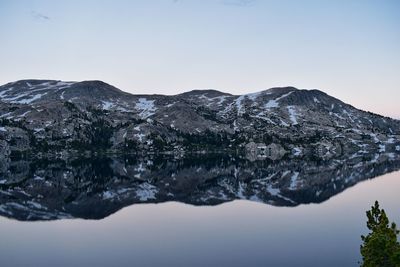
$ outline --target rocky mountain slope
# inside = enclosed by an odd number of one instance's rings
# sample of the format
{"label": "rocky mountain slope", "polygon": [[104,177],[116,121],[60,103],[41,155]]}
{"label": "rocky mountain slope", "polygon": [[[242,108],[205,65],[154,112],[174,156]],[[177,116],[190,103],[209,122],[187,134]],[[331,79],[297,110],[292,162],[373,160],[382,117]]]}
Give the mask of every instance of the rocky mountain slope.
{"label": "rocky mountain slope", "polygon": [[358,156],[368,153],[400,153],[400,121],[359,110],[318,90],[301,90],[291,87],[275,88],[255,93],[237,96],[213,90],[196,90],[174,96],[156,95],[132,95],[100,81],[67,82],[48,80],[22,80],[0,86],[0,141],[1,157],[16,156],[28,153],[40,156],[54,156],[61,157],[73,152],[89,151],[141,153],[184,153],[196,151],[245,151],[248,144],[254,140],[256,158],[259,153],[266,154],[258,148],[274,144],[272,153],[279,151],[279,157],[338,157],[351,155]]}

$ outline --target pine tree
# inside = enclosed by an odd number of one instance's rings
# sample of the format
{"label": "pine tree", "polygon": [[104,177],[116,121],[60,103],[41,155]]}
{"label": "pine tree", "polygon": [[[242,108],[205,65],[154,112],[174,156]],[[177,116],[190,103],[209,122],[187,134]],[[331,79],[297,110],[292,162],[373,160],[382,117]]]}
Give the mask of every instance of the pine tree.
{"label": "pine tree", "polygon": [[384,210],[379,208],[379,204],[377,200],[368,212],[366,212],[368,220],[367,223],[367,227],[371,232],[366,236],[360,236],[364,243],[361,245],[360,249],[363,261],[361,267],[400,267],[400,244],[397,240],[397,236],[399,232],[395,223],[392,223],[389,227],[389,220]]}

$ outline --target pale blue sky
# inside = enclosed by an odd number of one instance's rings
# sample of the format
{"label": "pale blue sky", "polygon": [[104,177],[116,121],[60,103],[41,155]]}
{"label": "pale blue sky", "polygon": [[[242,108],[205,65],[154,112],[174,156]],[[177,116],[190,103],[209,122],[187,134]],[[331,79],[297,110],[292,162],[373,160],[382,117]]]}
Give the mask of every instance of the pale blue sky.
{"label": "pale blue sky", "polygon": [[197,88],[213,88],[236,94],[258,91],[272,87],[290,85],[301,88],[318,88],[359,108],[394,117],[400,118],[400,1],[378,0],[371,1],[331,0],[300,1],[294,0],[265,1],[261,0],[143,0],[139,1],[97,0],[88,1],[82,0],[57,1],[45,0],[0,0],[0,83],[29,78],[39,78],[69,80],[99,79],[132,93],[151,93],[174,94]]}

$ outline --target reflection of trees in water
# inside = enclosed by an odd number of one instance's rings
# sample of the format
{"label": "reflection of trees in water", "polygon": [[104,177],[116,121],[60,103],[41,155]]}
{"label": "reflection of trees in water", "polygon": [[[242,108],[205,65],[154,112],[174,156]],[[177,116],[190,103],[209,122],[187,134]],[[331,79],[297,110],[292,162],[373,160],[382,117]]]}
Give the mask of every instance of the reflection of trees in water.
{"label": "reflection of trees in water", "polygon": [[322,161],[298,160],[289,159],[277,161],[265,160],[252,162],[237,156],[217,154],[198,154],[176,159],[172,156],[150,155],[142,157],[123,155],[108,157],[93,157],[71,158],[64,160],[25,160],[2,162],[0,172],[0,214],[5,216],[23,220],[54,219],[66,217],[103,218],[128,205],[139,203],[155,203],[169,201],[178,201],[195,205],[214,205],[240,198],[281,206],[294,206],[307,203],[320,203],[339,193],[360,181],[381,175],[399,168],[400,162],[392,155],[386,156],[357,159],[334,159]]}

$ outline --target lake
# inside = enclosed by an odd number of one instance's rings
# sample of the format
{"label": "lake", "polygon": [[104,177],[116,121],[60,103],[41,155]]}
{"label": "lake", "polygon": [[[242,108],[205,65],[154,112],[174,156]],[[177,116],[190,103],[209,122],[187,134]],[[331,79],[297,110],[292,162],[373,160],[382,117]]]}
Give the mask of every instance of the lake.
{"label": "lake", "polygon": [[[87,161],[48,163],[20,162],[15,166],[11,161],[6,169],[12,170],[13,182],[7,175],[1,191],[0,211],[4,217],[0,217],[0,250],[1,266],[351,266],[357,266],[360,259],[359,247],[361,243],[360,235],[367,233],[365,212],[377,199],[386,211],[390,220],[400,223],[399,195],[400,175],[396,162],[378,161],[375,156],[369,161],[361,161],[350,164],[341,162],[307,163],[297,162],[297,170],[289,161],[285,163],[257,162],[249,163],[235,159],[175,161],[116,159],[103,159]],[[319,183],[312,177],[313,173],[319,173]],[[167,186],[165,181],[167,176],[172,178]],[[136,177],[124,181],[123,176]],[[247,172],[252,178],[245,178]],[[79,170],[72,174],[67,173],[75,170]]]}

